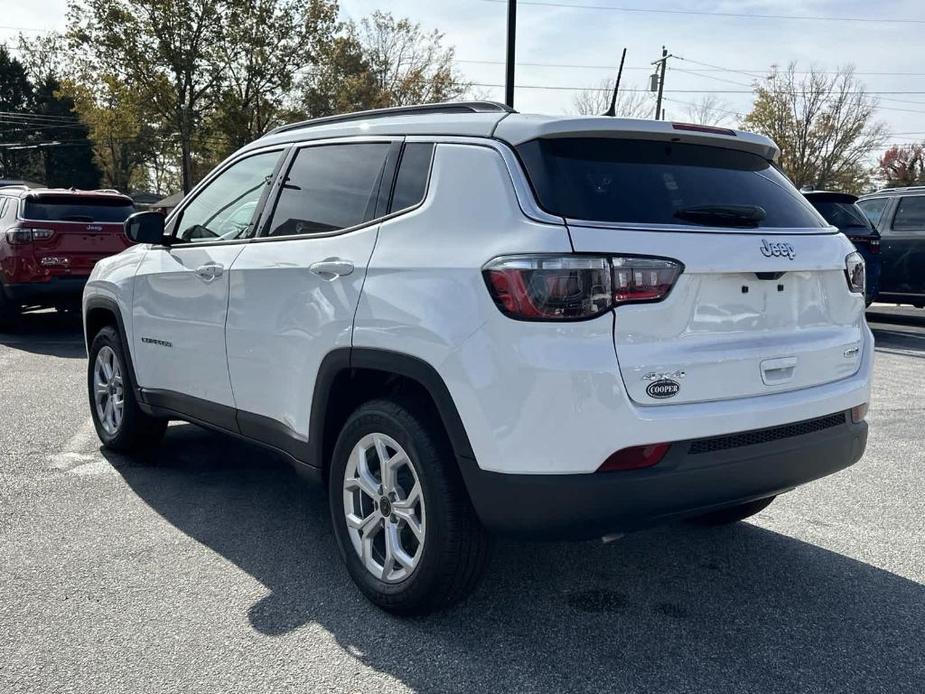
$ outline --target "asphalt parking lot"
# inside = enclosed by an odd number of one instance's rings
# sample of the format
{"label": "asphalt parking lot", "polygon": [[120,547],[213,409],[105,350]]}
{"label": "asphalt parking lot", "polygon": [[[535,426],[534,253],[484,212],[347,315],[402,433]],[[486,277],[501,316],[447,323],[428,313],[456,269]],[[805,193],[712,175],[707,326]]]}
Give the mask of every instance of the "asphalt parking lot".
{"label": "asphalt parking lot", "polygon": [[0,334],[0,692],[509,691],[772,692],[925,692],[925,311],[874,306],[869,315],[878,345],[868,453],[857,466],[784,496],[753,520],[720,530],[677,525],[630,535],[614,543],[565,544],[498,543],[486,581],[468,603],[435,617],[402,621],[374,609],[356,592],[336,553],[324,495],[270,454],[182,423],[171,427],[162,447],[144,459],[121,457],[99,450],[85,396],[85,355],[77,317],[47,312],[27,315],[19,334]]}

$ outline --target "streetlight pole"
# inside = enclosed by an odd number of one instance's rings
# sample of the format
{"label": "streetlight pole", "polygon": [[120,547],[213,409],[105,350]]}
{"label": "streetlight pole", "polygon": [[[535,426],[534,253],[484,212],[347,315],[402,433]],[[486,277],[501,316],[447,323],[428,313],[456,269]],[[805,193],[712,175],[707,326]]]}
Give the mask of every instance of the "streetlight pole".
{"label": "streetlight pole", "polygon": [[516,20],[516,0],[508,0],[507,29],[507,47],[506,68],[505,91],[505,104],[513,109],[514,103],[515,56]]}

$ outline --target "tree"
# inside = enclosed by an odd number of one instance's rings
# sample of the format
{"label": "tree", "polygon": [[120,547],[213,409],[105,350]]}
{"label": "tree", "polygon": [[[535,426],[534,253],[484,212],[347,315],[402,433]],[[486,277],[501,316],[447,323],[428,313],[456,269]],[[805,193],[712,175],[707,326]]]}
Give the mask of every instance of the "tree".
{"label": "tree", "polygon": [[305,117],[313,118],[368,109],[379,102],[377,84],[355,33],[345,33],[334,38],[328,45],[323,47],[317,62],[303,79],[301,84],[302,96],[302,108]]}
{"label": "tree", "polygon": [[35,111],[47,120],[48,125],[43,125],[39,141],[62,143],[58,145],[44,146],[38,149],[35,163],[40,171],[40,178],[50,187],[73,187],[85,189],[95,189],[100,185],[101,172],[94,160],[93,146],[89,138],[89,128],[74,116],[75,104],[71,97],[62,92],[62,85],[55,76],[48,75],[35,87]]}
{"label": "tree", "polygon": [[882,156],[878,165],[879,172],[884,180],[886,187],[899,187],[925,184],[925,146],[921,144],[907,144],[905,145],[892,145]]}
{"label": "tree", "polygon": [[[574,97],[574,110],[580,115],[603,115],[609,108],[615,83],[615,79],[605,79],[600,82],[597,88],[587,88],[576,93]],[[620,91],[617,96],[615,112],[618,117],[650,119],[654,113],[654,105],[646,97],[645,92],[637,91]]]}
{"label": "tree", "polygon": [[331,44],[336,27],[337,5],[329,0],[227,0],[222,28],[223,38],[218,47],[221,72],[221,81],[212,124],[214,131],[227,140],[226,153],[254,140],[279,121],[299,71],[303,66],[317,63],[325,48]]}
{"label": "tree", "polygon": [[136,91],[151,116],[157,116],[177,137],[181,157],[180,166],[184,192],[193,186],[193,143],[195,134],[205,115],[214,104],[220,79],[223,6],[221,0],[73,0],[68,13],[68,35],[74,49],[87,57],[89,67],[97,73],[113,76]]}
{"label": "tree", "polygon": [[689,122],[696,124],[710,126],[715,126],[720,125],[727,121],[730,113],[727,106],[724,102],[713,95],[706,95],[696,102],[688,105],[687,116]]}
{"label": "tree", "polygon": [[18,60],[12,57],[4,46],[0,46],[0,111],[5,112],[7,117],[0,119],[0,175],[6,178],[23,177],[32,151],[12,148],[27,145],[34,140],[36,119],[32,112],[35,106],[33,85],[28,78],[25,66]]}
{"label": "tree", "polygon": [[885,127],[874,119],[876,101],[869,96],[855,77],[853,67],[841,67],[832,75],[813,68],[804,76],[799,76],[794,63],[782,72],[774,71],[755,88],[756,96],[752,111],[743,119],[742,127],[770,136],[782,150],[780,164],[798,187],[808,185],[818,189],[830,188],[859,192],[869,177],[868,159],[885,138]]}
{"label": "tree", "polygon": [[139,188],[140,179],[144,178],[143,168],[153,155],[158,143],[154,127],[146,123],[146,104],[143,95],[124,82],[120,77],[112,74],[100,74],[93,80],[86,79],[67,82],[63,85],[63,92],[73,97],[75,109],[83,122],[87,124],[93,142],[96,161],[102,171],[105,186],[123,191],[127,191]]}

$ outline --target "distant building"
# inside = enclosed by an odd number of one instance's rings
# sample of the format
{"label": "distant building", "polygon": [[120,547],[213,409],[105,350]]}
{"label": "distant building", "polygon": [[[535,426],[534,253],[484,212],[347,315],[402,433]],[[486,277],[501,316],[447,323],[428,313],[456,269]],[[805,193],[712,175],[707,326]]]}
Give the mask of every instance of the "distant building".
{"label": "distant building", "polygon": [[164,212],[165,214],[170,212],[174,208],[181,202],[184,196],[184,192],[178,192],[162,199],[150,205],[150,209]]}

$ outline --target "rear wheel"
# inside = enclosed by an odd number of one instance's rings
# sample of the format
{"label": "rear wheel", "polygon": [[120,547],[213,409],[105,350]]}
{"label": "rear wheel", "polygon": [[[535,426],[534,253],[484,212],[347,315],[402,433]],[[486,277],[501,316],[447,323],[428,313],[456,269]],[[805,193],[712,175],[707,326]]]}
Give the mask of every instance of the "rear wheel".
{"label": "rear wheel", "polygon": [[442,427],[404,401],[378,400],[361,405],[346,422],[335,448],[329,479],[330,503],[336,538],[351,577],[368,599],[385,610],[400,614],[422,614],[446,607],[465,598],[476,586],[488,560],[489,538],[475,515]]}
{"label": "rear wheel", "polygon": [[690,519],[693,523],[706,526],[716,526],[734,523],[754,515],[768,507],[774,500],[776,496],[769,497],[726,508],[715,511]]}
{"label": "rear wheel", "polygon": [[92,417],[99,438],[106,447],[118,451],[128,451],[156,445],[165,432],[167,421],[147,415],[138,406],[119,335],[113,327],[107,325],[94,337],[89,351],[88,390]]}

